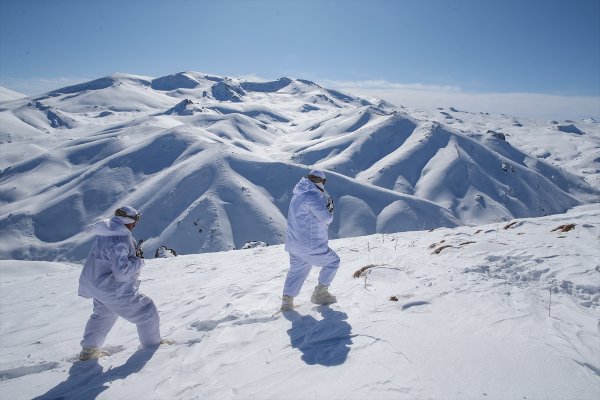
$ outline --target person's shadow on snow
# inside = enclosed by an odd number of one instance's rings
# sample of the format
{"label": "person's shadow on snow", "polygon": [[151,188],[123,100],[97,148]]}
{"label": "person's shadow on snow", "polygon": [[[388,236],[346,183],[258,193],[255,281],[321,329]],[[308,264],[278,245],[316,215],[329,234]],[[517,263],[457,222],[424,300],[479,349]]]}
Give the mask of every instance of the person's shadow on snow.
{"label": "person's shadow on snow", "polygon": [[94,399],[105,390],[109,388],[104,384],[120,379],[124,379],[130,375],[141,371],[147,362],[152,358],[158,347],[139,349],[121,366],[104,371],[97,359],[85,361],[76,361],[70,368],[68,378],[44,394],[33,399],[34,400],[67,399]]}
{"label": "person's shadow on snow", "polygon": [[316,364],[328,366],[335,366],[343,364],[346,360],[352,343],[351,326],[347,321],[348,315],[342,312],[333,310],[325,306],[315,307],[324,319],[318,320],[311,316],[303,316],[294,310],[282,312],[285,318],[292,322],[292,326],[287,332],[290,337],[292,347],[299,349],[303,353],[302,360],[311,366]]}

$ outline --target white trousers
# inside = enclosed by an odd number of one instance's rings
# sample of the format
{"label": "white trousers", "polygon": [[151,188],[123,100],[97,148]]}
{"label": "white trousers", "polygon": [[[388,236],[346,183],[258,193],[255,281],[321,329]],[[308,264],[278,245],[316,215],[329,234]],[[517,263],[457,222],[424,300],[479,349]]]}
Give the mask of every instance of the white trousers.
{"label": "white trousers", "polygon": [[93,301],[93,312],[86,325],[83,338],[80,345],[84,348],[99,347],[103,345],[107,335],[114,325],[119,316],[136,325],[140,342],[143,347],[147,347],[159,345],[161,339],[159,327],[159,315],[156,307],[151,298],[139,293],[131,297],[104,299],[104,302],[94,298]]}
{"label": "white trousers", "polygon": [[322,254],[310,255],[300,255],[290,253],[290,267],[284,285],[283,294],[293,297],[298,295],[313,265],[321,268],[318,279],[319,284],[328,286],[334,278],[340,263],[340,258],[331,248],[327,248],[326,252]]}

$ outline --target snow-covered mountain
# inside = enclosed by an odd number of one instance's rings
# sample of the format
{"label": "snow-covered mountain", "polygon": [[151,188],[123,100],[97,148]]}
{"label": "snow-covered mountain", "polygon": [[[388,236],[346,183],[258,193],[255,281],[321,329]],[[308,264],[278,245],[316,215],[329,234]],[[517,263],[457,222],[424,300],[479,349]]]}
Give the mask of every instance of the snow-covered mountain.
{"label": "snow-covered mountain", "polygon": [[[157,78],[119,74],[53,91],[43,96],[5,102],[0,107],[0,258],[51,260],[81,260],[87,253],[91,236],[84,228],[93,220],[107,216],[120,205],[128,203],[142,209],[143,218],[135,232],[150,252],[164,244],[182,254],[216,251],[242,247],[248,240],[282,244],[285,232],[285,217],[293,185],[314,166],[328,170],[328,189],[336,204],[335,218],[329,233],[332,238],[448,227],[562,213],[579,204],[599,201],[598,178],[600,127],[596,121],[532,123],[505,118],[450,110],[431,114],[344,94],[305,80],[285,78],[267,83],[188,72]],[[551,146],[545,146],[550,133],[555,136]]]}
{"label": "snow-covered mountain", "polygon": [[[0,98],[0,256],[0,289],[0,399],[142,398],[147,399],[279,399],[286,398],[353,399],[474,398],[489,399],[597,399],[600,395],[600,343],[598,325],[600,302],[600,191],[600,124],[593,120],[544,122],[451,109],[416,110],[344,94],[305,80],[288,78],[263,82],[188,72],[157,78],[120,74],[57,90],[35,98]],[[112,354],[99,360],[75,362],[91,303],[76,296],[80,264],[88,251],[91,237],[85,227],[126,202],[142,209],[143,217],[133,234],[144,239],[148,257],[162,244],[177,251],[178,257],[145,260],[141,291],[153,298],[160,312],[162,334],[177,343],[151,350],[139,350],[135,326],[120,320],[109,335],[106,350]],[[277,313],[288,260],[282,244],[288,204],[294,184],[314,166],[327,170],[327,187],[336,204],[330,244],[342,261],[331,289],[340,302],[329,307],[314,307],[308,302],[318,271],[312,271],[291,313]],[[248,249],[198,255],[193,253],[238,249],[251,240]]]}
{"label": "snow-covered mountain", "polygon": [[600,209],[585,205],[563,214],[480,226],[346,238],[332,241],[331,246],[341,257],[341,266],[331,288],[340,302],[329,307],[314,307],[309,299],[319,271],[313,270],[296,301],[298,308],[283,315],[277,311],[289,258],[281,245],[217,253],[147,260],[141,275],[141,291],[154,299],[160,313],[162,334],[177,343],[154,350],[140,350],[135,326],[120,319],[108,337],[105,350],[112,354],[95,361],[76,362],[83,328],[91,311],[91,301],[76,296],[80,265],[34,261],[0,261],[0,339],[0,398],[5,399],[289,399],[503,399],[595,400],[600,397],[600,342],[597,322],[600,308],[600,269],[597,244],[600,233]]}
{"label": "snow-covered mountain", "polygon": [[0,86],[0,102],[10,101],[18,99],[26,98],[27,96],[23,94],[13,91],[4,87]]}

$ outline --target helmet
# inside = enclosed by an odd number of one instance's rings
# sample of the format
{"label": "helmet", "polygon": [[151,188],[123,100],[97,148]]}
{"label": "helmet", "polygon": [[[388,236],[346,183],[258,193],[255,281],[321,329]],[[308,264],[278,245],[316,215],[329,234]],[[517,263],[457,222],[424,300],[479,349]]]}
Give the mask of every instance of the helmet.
{"label": "helmet", "polygon": [[323,171],[314,169],[310,171],[308,175],[308,179],[315,183],[325,183],[326,179],[325,175]]}
{"label": "helmet", "polygon": [[114,211],[115,216],[125,224],[135,223],[139,220],[141,216],[139,212],[135,208],[131,206],[123,206]]}

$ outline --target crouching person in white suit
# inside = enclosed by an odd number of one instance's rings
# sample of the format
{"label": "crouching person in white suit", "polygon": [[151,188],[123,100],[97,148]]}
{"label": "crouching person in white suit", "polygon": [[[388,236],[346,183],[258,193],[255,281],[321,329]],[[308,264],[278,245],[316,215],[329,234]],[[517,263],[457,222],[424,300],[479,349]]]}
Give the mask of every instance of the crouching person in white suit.
{"label": "crouching person in white suit", "polygon": [[130,233],[141,216],[132,206],[125,206],[116,210],[114,217],[97,222],[92,227],[97,235],[81,273],[79,281],[79,296],[93,299],[93,311],[86,325],[82,342],[81,340],[82,351],[80,356],[81,361],[105,355],[100,349],[119,316],[136,325],[142,347],[158,346],[161,342],[158,311],[151,298],[138,292],[139,282],[138,277],[145,261],[136,254],[136,242]]}
{"label": "crouching person in white suit", "polygon": [[290,267],[284,285],[281,311],[293,310],[293,298],[298,295],[313,265],[321,267],[318,279],[318,283],[311,297],[312,303],[324,305],[337,302],[336,297],[329,293],[328,288],[336,273],[340,263],[339,257],[328,245],[328,227],[333,219],[333,201],[324,188],[326,181],[325,174],[319,170],[311,170],[307,178],[302,177],[293,190],[293,196],[290,203],[287,222],[287,234],[285,246],[285,250],[289,252],[290,260]]}

